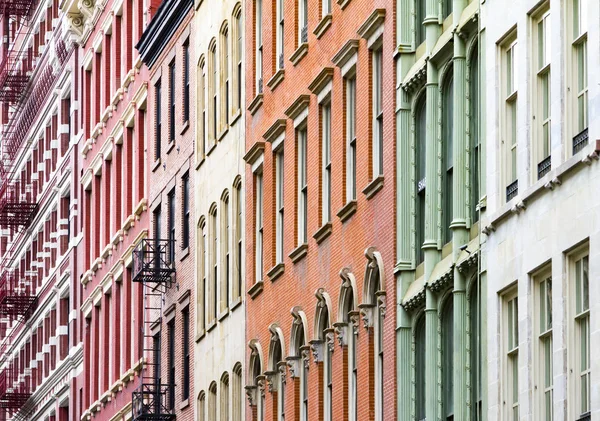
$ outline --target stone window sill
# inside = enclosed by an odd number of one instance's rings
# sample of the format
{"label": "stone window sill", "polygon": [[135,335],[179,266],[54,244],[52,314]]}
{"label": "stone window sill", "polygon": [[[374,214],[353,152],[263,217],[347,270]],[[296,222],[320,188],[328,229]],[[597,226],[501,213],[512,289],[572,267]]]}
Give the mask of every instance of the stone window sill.
{"label": "stone window sill", "polygon": [[248,293],[252,299],[255,299],[263,290],[263,284],[264,284],[262,280],[260,280],[255,283],[248,291]]}
{"label": "stone window sill", "polygon": [[320,39],[325,33],[328,30],[332,23],[332,16],[330,13],[326,15],[322,17],[322,18],[313,31],[313,34],[317,37],[315,38]]}
{"label": "stone window sill", "polygon": [[357,204],[356,200],[351,200],[338,211],[337,216],[340,218],[341,222],[346,222],[357,210]]}
{"label": "stone window sill", "polygon": [[179,409],[182,410],[187,408],[188,406],[189,408],[189,399],[187,399],[183,401],[180,404]]}
{"label": "stone window sill", "polygon": [[341,9],[344,10],[350,2],[350,0],[337,0],[337,2]]}
{"label": "stone window sill", "polygon": [[288,255],[294,264],[298,262],[302,259],[307,255],[308,248],[308,244],[307,243],[303,243],[297,247]]}
{"label": "stone window sill", "polygon": [[367,185],[363,191],[363,192],[366,196],[367,199],[371,199],[373,197],[383,188],[384,184],[384,177],[383,175],[379,175]]}
{"label": "stone window sill", "polygon": [[307,55],[308,51],[308,43],[305,42],[300,45],[289,58],[290,62],[295,66]]}
{"label": "stone window sill", "polygon": [[184,121],[182,128],[180,132],[180,135],[182,135],[189,129],[190,125],[190,124],[189,120],[185,120],[187,121]]}
{"label": "stone window sill", "polygon": [[161,163],[161,159],[159,157],[158,160],[157,158],[152,166],[152,172],[155,172],[159,167]]}
{"label": "stone window sill", "polygon": [[190,251],[189,246],[181,250],[180,257],[180,259],[178,260],[182,261],[188,256]]}
{"label": "stone window sill", "polygon": [[267,272],[267,275],[271,281],[272,282],[273,282],[281,276],[285,271],[285,267],[284,263],[278,263],[272,268]]}
{"label": "stone window sill", "polygon": [[325,239],[331,235],[332,231],[332,226],[331,222],[327,222],[321,227],[313,234],[313,238],[316,240],[317,244],[319,244],[325,240]]}
{"label": "stone window sill", "polygon": [[249,103],[248,110],[250,111],[251,115],[254,115],[262,105],[263,103],[263,94],[262,93],[258,94],[257,94],[250,104]]}
{"label": "stone window sill", "polygon": [[280,69],[268,80],[267,85],[271,90],[272,92],[284,79],[285,75],[285,71],[284,69]]}
{"label": "stone window sill", "polygon": [[169,142],[167,146],[166,153],[167,155],[172,151],[175,146],[175,141],[174,139],[170,141]]}
{"label": "stone window sill", "polygon": [[229,313],[229,310],[226,306],[217,317],[217,320],[220,322],[227,317]]}

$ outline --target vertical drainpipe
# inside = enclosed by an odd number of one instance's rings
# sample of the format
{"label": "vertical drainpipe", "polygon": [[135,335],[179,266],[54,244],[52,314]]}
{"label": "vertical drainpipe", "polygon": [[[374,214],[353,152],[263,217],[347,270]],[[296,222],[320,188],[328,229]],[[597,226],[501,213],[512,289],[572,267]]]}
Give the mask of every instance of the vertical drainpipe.
{"label": "vertical drainpipe", "polygon": [[[466,97],[467,93],[466,70],[465,43],[459,31],[455,29],[453,36],[454,45],[453,62],[454,87],[453,108],[453,148],[454,168],[453,189],[454,193],[453,208],[453,218],[451,223],[453,247],[453,261],[455,264],[460,253],[460,247],[468,242],[466,194],[467,176],[466,170],[467,162],[467,149],[466,120],[467,110]],[[467,307],[466,298],[466,282],[465,275],[454,265],[453,314],[454,327],[453,332],[454,351],[453,358],[453,379],[454,421],[467,421],[467,406],[466,369],[467,361],[466,343],[467,339],[466,330],[467,319],[466,314]],[[463,11],[466,5],[466,0],[453,0],[453,27],[457,28]]]}
{"label": "vertical drainpipe", "polygon": [[[438,249],[438,149],[438,99],[439,95],[437,67],[427,58],[426,105],[426,181],[425,214],[425,240],[423,245],[425,257],[424,278],[427,285],[434,267],[440,259],[440,253]],[[425,319],[426,325],[426,370],[425,374],[426,392],[426,419],[431,420],[437,420],[439,411],[438,396],[438,302],[436,294],[426,287]],[[426,29],[426,56],[430,55],[440,35],[439,13],[439,0],[426,0],[426,16],[424,22]]]}

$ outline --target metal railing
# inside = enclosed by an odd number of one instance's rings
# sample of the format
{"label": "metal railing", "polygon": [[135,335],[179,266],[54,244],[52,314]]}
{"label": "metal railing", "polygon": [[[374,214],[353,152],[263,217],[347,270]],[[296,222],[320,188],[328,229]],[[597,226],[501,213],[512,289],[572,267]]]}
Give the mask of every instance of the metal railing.
{"label": "metal railing", "polygon": [[517,196],[518,192],[518,180],[515,180],[506,187],[506,201],[508,202],[512,199]]}
{"label": "metal railing", "polygon": [[538,173],[538,180],[545,176],[551,169],[551,156],[549,156],[545,158],[545,159],[538,163],[537,169]]}
{"label": "metal railing", "polygon": [[172,249],[175,245],[175,240],[149,239],[143,239],[133,252],[133,282],[161,283],[166,283],[170,284],[172,281],[172,277],[175,273],[175,260],[170,258]]}
{"label": "metal railing", "polygon": [[174,420],[176,417],[173,409],[169,409],[168,404],[168,394],[169,386],[161,384],[151,384],[145,383],[132,392],[132,401],[133,421],[165,421]]}
{"label": "metal railing", "polygon": [[573,155],[574,155],[583,149],[588,143],[589,137],[588,128],[586,128],[575,136],[573,138]]}

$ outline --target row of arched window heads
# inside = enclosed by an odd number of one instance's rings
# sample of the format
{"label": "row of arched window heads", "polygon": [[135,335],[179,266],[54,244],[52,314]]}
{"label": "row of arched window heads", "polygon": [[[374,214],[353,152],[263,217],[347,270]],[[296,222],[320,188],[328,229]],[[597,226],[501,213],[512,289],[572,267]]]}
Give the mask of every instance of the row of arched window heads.
{"label": "row of arched window heads", "polygon": [[[284,421],[286,408],[296,407],[300,412],[299,420],[308,420],[309,406],[318,405],[318,419],[328,421],[340,418],[342,412],[347,412],[349,421],[358,420],[358,371],[364,369],[357,364],[361,353],[369,353],[370,363],[364,367],[374,372],[368,375],[370,389],[376,393],[369,395],[369,408],[375,412],[377,421],[383,420],[383,332],[386,304],[385,279],[381,254],[371,246],[365,253],[367,259],[363,289],[363,302],[359,304],[359,299],[356,278],[347,267],[340,271],[341,282],[336,315],[331,296],[322,288],[317,289],[312,340],[310,335],[308,318],[301,307],[292,307],[291,314],[293,319],[289,339],[289,350],[286,355],[286,335],[278,323],[269,325],[270,337],[267,356],[263,350],[263,345],[256,339],[249,341],[250,355],[246,391],[252,411],[252,421],[261,421],[265,419],[266,397],[269,393],[273,411],[273,420]],[[333,387],[342,387],[348,408],[334,408]],[[358,346],[359,325],[361,318],[367,333],[366,350]],[[293,395],[300,406],[286,402],[286,387],[290,386],[288,378],[292,380]],[[343,358],[333,360],[336,336]],[[334,373],[343,372],[340,384],[334,384]],[[319,399],[308,391],[318,389]]]}
{"label": "row of arched window heads", "polygon": [[217,381],[212,381],[209,386],[208,393],[202,389],[198,395],[198,420],[200,421],[211,420],[209,421],[217,420],[217,410],[221,420],[236,421],[241,421],[243,408],[242,389],[242,367],[241,363],[237,362],[230,373],[226,371],[222,374],[217,385]]}

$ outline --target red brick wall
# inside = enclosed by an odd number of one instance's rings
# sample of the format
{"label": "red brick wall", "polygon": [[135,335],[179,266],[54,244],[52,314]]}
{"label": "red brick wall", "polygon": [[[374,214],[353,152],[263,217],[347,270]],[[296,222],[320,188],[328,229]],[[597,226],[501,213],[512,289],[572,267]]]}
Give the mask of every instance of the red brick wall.
{"label": "red brick wall", "polygon": [[[272,91],[266,84],[275,72],[272,64],[275,53],[275,29],[272,17],[275,12],[275,2],[263,0],[263,69],[264,91],[263,104],[254,115],[246,113],[246,151],[251,148],[277,119],[286,117],[284,112],[300,94],[310,94],[308,117],[308,254],[295,264],[287,256],[296,246],[296,173],[295,134],[292,121],[288,118],[284,142],[285,168],[284,202],[285,206],[284,274],[272,282],[266,275],[274,261],[274,216],[274,156],[269,143],[265,144],[263,168],[264,192],[264,289],[254,298],[247,297],[247,319],[246,340],[258,339],[262,345],[264,360],[261,365],[266,368],[270,341],[269,325],[277,322],[286,335],[286,344],[290,343],[290,333],[293,320],[289,309],[299,305],[308,318],[307,340],[315,338],[314,323],[316,304],[315,291],[321,286],[331,296],[333,308],[329,309],[332,322],[338,321],[338,302],[342,280],[339,275],[340,269],[348,266],[356,278],[357,294],[354,298],[357,304],[364,302],[363,291],[366,262],[364,251],[374,245],[384,260],[387,309],[384,330],[384,419],[393,419],[395,412],[395,282],[393,272],[395,261],[394,189],[395,181],[395,85],[393,53],[395,49],[393,1],[365,1],[351,0],[344,10],[332,0],[332,25],[318,41],[312,32],[320,20],[320,1],[309,0],[308,35],[309,48],[307,54],[295,67],[288,59],[295,50],[297,32],[290,29],[296,27],[297,1],[285,0],[285,79]],[[312,236],[321,226],[319,195],[321,173],[320,162],[320,122],[317,98],[308,90],[308,85],[324,67],[334,67],[331,59],[349,39],[359,39],[357,70],[357,212],[343,224],[336,214],[345,204],[345,140],[343,98],[343,81],[339,68],[335,67],[331,97],[332,215],[332,234],[319,245]],[[370,54],[365,40],[356,31],[375,8],[386,8],[383,41],[384,187],[369,200],[362,191],[371,182],[371,123]],[[361,321],[357,340],[358,358],[358,420],[374,420],[373,379],[373,342]],[[345,389],[346,351],[339,348],[336,340],[333,362],[333,419],[347,419],[348,404]],[[254,1],[248,0],[245,5],[246,15],[246,50],[247,65],[246,74],[247,106],[251,104],[255,96],[254,55]],[[309,419],[320,419],[321,390],[317,378],[318,368],[311,356],[309,380]],[[254,263],[254,214],[247,212],[246,249],[247,262]],[[246,202],[248,211],[254,208],[252,173],[249,164],[246,169]],[[286,389],[286,414],[294,414],[294,386]],[[265,421],[274,419],[272,401],[274,396],[266,390]],[[246,288],[250,288],[256,282],[252,263],[246,266]],[[250,419],[254,410],[246,405],[246,416]],[[247,384],[253,383],[248,374]]]}

